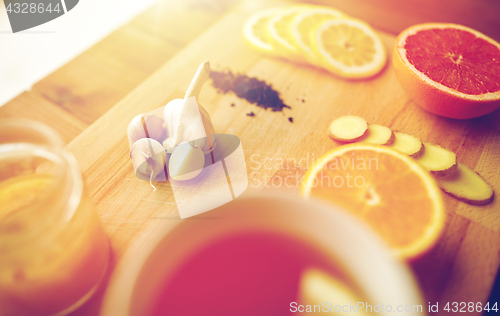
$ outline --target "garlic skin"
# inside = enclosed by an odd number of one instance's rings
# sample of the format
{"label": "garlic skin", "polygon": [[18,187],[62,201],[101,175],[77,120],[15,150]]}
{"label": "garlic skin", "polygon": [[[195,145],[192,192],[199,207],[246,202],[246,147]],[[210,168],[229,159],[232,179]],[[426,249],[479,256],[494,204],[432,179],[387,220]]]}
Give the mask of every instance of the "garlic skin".
{"label": "garlic skin", "polygon": [[163,143],[163,147],[168,151],[184,142],[196,141],[199,147],[205,152],[210,150],[210,144],[207,136],[215,133],[211,119],[208,113],[202,106],[197,103],[195,95],[185,99],[175,99],[171,101],[165,106],[164,111],[165,128],[168,136]]}
{"label": "garlic skin", "polygon": [[149,138],[142,138],[133,143],[130,153],[135,173],[140,179],[154,179],[158,175],[163,172],[166,162],[166,155],[163,146],[156,140]]}
{"label": "garlic skin", "polygon": [[129,147],[132,148],[133,144],[137,141],[143,138],[150,138],[155,140],[159,142],[163,142],[167,136],[167,132],[164,126],[164,121],[161,117],[151,113],[144,114],[140,114],[132,119],[128,126],[127,130],[127,134],[129,142]]}

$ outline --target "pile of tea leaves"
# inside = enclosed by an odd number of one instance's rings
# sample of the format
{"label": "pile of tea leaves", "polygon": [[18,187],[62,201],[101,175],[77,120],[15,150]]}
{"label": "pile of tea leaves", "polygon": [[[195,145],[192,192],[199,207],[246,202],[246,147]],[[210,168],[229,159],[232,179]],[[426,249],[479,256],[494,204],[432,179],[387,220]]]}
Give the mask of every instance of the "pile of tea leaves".
{"label": "pile of tea leaves", "polygon": [[273,111],[281,111],[285,108],[291,109],[291,107],[285,104],[281,98],[279,92],[273,89],[271,85],[254,77],[249,77],[243,74],[234,73],[230,70],[226,71],[211,71],[210,75],[213,85],[219,92],[224,93],[233,92],[240,98],[247,100],[247,101],[265,109],[269,108]]}

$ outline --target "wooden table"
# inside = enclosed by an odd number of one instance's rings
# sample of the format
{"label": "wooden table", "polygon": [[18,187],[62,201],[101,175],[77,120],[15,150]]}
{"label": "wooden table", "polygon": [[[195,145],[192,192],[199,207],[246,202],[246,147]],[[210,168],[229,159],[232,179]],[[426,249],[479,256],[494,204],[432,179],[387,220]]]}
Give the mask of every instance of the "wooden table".
{"label": "wooden table", "polygon": [[[113,126],[116,117],[125,118],[165,104],[170,99],[182,96],[182,87],[187,85],[196,67],[183,74],[175,65],[191,65],[186,52],[209,47],[211,37],[223,31],[228,22],[239,28],[243,18],[264,4],[251,5],[252,1],[205,0],[169,1],[165,0],[153,6],[85,52],[0,108],[0,117],[24,117],[45,122],[59,132],[79,161],[85,178],[113,247],[112,269],[124,252],[140,234],[155,225],[154,214],[172,215],[174,211],[165,213],[148,204],[139,205],[153,208],[144,215],[117,211],[125,193],[113,185],[127,187],[126,182],[135,180],[128,161],[118,168],[122,173],[108,174],[101,173],[114,162],[95,158],[96,152],[128,152],[125,133],[121,126]],[[488,299],[500,262],[500,219],[498,198],[487,207],[472,207],[445,196],[448,215],[445,234],[430,254],[411,264],[428,302],[484,302]],[[425,140],[436,142],[455,151],[460,161],[480,172],[494,187],[496,193],[500,192],[499,164],[500,150],[500,111],[477,119],[465,121],[450,120],[434,116],[413,105],[396,84],[392,95],[373,93],[389,106],[402,109],[397,113],[360,107],[358,113],[373,123],[383,124],[415,134]],[[343,1],[316,0],[320,4],[331,4],[351,15],[364,19],[386,33],[380,33],[389,48],[396,34],[409,25],[429,21],[455,22],[473,27],[500,41],[500,23],[496,18],[500,5],[485,0],[441,1],[438,6],[431,1],[381,1],[375,6],[369,0]],[[279,148],[271,154],[271,158],[302,158],[305,151],[292,148],[299,135],[301,143],[313,144],[307,151],[318,155],[335,145],[329,141],[321,125],[332,118],[326,117],[324,122],[296,104],[291,104],[294,109],[289,113],[296,116],[294,128],[297,134],[281,131],[283,140],[293,145]],[[222,97],[211,91],[203,91],[200,99],[208,109],[219,128],[236,135],[259,135],[254,126],[240,117],[253,107],[229,96]],[[266,59],[256,53],[240,57],[228,56],[229,60],[240,62],[239,71],[249,70],[267,81],[275,83],[278,90],[283,91],[294,81],[285,81],[293,66],[286,62]],[[94,297],[73,315],[97,315],[107,279]],[[123,135],[113,148],[106,148],[104,142],[90,141],[109,131],[112,138],[114,131],[123,131]],[[313,87],[296,90],[299,95],[282,92],[289,102],[305,97],[307,106],[315,97],[306,95]],[[266,153],[257,149],[259,144],[241,138],[246,153]],[[175,86],[152,96],[151,87],[160,88],[173,78],[178,81]],[[236,114],[226,115],[228,102],[233,99],[243,106]],[[262,110],[257,117],[272,123],[282,119],[289,124],[285,117],[268,116]],[[395,83],[392,71],[387,68],[379,80]],[[317,130],[312,130],[301,120],[314,119],[320,124]],[[269,182],[273,175],[291,171],[277,167],[266,176]],[[317,77],[326,78],[326,73],[310,74],[312,70],[304,69],[301,73],[310,75],[312,80]],[[223,49],[213,48],[208,54],[223,54]],[[340,85],[349,85],[337,79],[331,79]],[[366,83],[360,88],[368,89],[370,84]],[[352,96],[353,104],[361,101]],[[240,42],[230,44],[241,47]]]}

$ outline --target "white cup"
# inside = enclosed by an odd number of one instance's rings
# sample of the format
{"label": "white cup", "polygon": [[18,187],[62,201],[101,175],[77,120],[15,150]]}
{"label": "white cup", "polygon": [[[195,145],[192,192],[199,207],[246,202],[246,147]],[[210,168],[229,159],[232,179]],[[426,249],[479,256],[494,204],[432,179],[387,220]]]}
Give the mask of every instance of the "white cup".
{"label": "white cup", "polygon": [[290,197],[278,194],[262,194],[258,196],[242,197],[209,212],[186,220],[168,220],[162,228],[147,242],[141,238],[123,256],[112,277],[103,303],[102,316],[144,316],[148,315],[164,282],[170,278],[182,260],[219,238],[237,233],[256,230],[277,233],[301,239],[321,250],[334,265],[341,266],[371,306],[391,306],[392,312],[378,311],[378,315],[392,315],[399,307],[422,305],[422,310],[405,311],[403,315],[424,315],[428,305],[423,304],[420,292],[410,271],[404,263],[392,256],[387,246],[368,226],[341,209],[315,200],[307,201],[298,197]]}

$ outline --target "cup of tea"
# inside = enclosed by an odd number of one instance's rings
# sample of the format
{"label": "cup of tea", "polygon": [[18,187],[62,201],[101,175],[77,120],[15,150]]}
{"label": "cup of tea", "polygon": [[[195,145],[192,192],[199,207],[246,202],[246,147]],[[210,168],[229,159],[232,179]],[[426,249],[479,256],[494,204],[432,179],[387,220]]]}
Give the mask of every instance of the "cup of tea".
{"label": "cup of tea", "polygon": [[207,213],[185,220],[165,219],[166,223],[154,235],[141,238],[124,254],[111,279],[104,301],[102,311],[102,316],[123,315],[157,316],[163,315],[288,315],[297,312],[350,312],[359,314],[376,312],[382,315],[400,311],[407,315],[422,315],[426,310],[417,286],[411,273],[404,263],[392,256],[390,250],[369,227],[341,209],[321,202],[276,194],[239,198]]}

